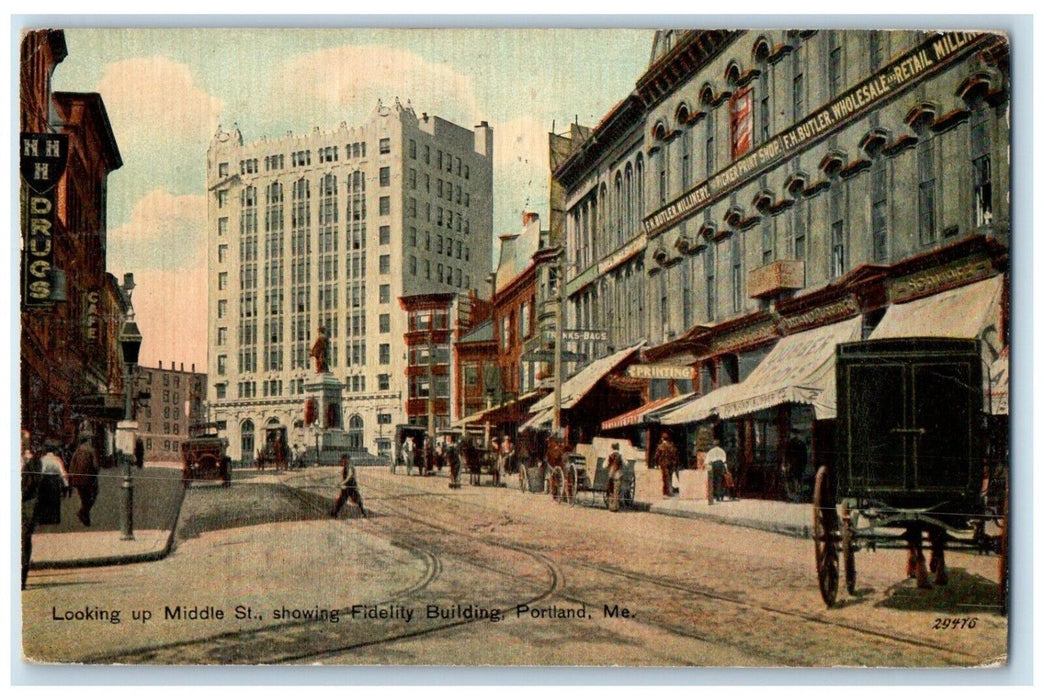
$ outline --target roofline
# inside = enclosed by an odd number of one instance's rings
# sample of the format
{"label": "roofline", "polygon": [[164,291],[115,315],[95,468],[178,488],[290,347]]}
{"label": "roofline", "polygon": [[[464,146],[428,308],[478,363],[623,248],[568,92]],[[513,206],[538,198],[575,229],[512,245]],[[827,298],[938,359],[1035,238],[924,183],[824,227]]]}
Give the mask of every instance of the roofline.
{"label": "roofline", "polygon": [[99,93],[67,92],[55,92],[52,97],[57,102],[65,102],[80,101],[89,106],[92,115],[98,122],[99,132],[107,147],[105,154],[109,172],[119,169],[124,164],[107,113],[104,101]]}

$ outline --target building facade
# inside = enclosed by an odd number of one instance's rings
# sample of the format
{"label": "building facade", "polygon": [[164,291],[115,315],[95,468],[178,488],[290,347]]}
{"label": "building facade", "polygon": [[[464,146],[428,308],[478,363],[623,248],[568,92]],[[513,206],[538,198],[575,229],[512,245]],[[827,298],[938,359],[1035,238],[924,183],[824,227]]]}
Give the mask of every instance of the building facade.
{"label": "building facade", "polygon": [[181,462],[180,443],[190,436],[189,427],[206,421],[204,407],[206,396],[206,374],[197,372],[194,363],[187,371],[182,362],[177,369],[172,361],[167,369],[160,361],[157,367],[140,367],[136,369],[135,384],[139,398],[134,409],[139,428],[138,435],[144,442],[146,462]]}
{"label": "building facade", "polygon": [[395,102],[391,107],[379,103],[365,124],[245,144],[238,129],[217,132],[208,151],[209,331],[209,397],[213,419],[224,425],[233,459],[249,458],[256,434],[272,428],[292,432],[302,425],[305,385],[314,374],[308,352],[320,326],[326,329],[330,370],[343,385],[344,420],[355,449],[373,451],[387,425],[406,421],[409,387],[402,341],[408,331],[407,314],[398,299],[427,294],[466,294],[470,289],[485,297],[492,243],[492,130],[485,122],[469,130]]}
{"label": "building facade", "polygon": [[123,388],[122,361],[116,334],[128,305],[111,275],[106,272],[107,221],[106,176],[123,165],[101,96],[95,93],[51,92],[51,77],[55,68],[68,54],[62,30],[26,31],[21,40],[19,124],[24,137],[20,146],[23,176],[20,185],[20,212],[22,224],[21,373],[21,425],[37,440],[52,439],[71,444],[79,432],[91,432],[100,455],[108,458],[112,453],[112,437],[116,420],[123,417]]}
{"label": "building facade", "polygon": [[852,321],[854,330],[831,341],[868,339],[892,306],[939,295],[995,277],[1004,282],[989,324],[993,338],[983,343],[994,358],[1007,346],[1007,253],[1010,237],[1009,69],[1007,40],[994,34],[903,31],[658,31],[650,65],[633,90],[553,174],[565,186],[568,323],[606,328],[617,345],[648,340],[641,364],[654,366],[632,374],[649,379],[645,399],[657,399],[657,384],[686,375],[697,397],[752,379],[745,387],[672,421],[670,429],[681,432],[710,419],[745,469],[747,492],[780,494],[775,478],[789,434],[829,454],[829,431],[818,428],[830,407],[790,394],[773,402],[752,400],[756,383],[771,384],[767,366],[784,374],[794,368],[775,365],[783,339]]}

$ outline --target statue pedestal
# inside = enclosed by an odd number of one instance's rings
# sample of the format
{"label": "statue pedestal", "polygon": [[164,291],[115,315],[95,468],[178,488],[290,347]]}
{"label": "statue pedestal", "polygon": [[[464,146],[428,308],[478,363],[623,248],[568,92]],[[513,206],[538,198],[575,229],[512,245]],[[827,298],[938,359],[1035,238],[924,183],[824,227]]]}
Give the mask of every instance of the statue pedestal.
{"label": "statue pedestal", "polygon": [[310,449],[316,450],[315,461],[321,464],[338,464],[341,454],[348,451],[348,437],[343,425],[343,414],[341,400],[343,385],[329,371],[320,374],[304,386],[305,390],[316,404],[317,414],[315,423],[307,429]]}

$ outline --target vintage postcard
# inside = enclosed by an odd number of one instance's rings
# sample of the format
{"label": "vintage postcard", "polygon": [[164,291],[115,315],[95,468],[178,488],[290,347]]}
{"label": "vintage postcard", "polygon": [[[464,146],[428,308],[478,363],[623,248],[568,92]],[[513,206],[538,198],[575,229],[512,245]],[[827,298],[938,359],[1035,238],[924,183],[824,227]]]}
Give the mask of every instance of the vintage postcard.
{"label": "vintage postcard", "polygon": [[1009,363],[1012,333],[1012,45],[1004,30],[713,27],[651,29],[24,27],[19,41],[18,139],[21,486],[21,654],[26,664],[233,665],[1004,669],[1009,662]]}

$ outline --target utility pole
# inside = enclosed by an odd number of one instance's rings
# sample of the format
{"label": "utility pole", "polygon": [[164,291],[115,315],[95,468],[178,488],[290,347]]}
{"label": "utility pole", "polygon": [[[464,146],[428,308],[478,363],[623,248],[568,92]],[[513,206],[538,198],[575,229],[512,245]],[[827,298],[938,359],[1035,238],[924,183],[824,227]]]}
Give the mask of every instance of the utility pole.
{"label": "utility pole", "polygon": [[555,311],[555,330],[554,363],[553,367],[554,379],[553,420],[552,425],[553,433],[557,435],[561,428],[562,372],[562,356],[564,309],[564,262],[565,250],[563,246],[559,252],[556,265],[553,269],[556,275],[556,289],[557,301]]}
{"label": "utility pole", "polygon": [[435,407],[435,397],[434,374],[433,370],[435,349],[434,342],[434,328],[436,315],[434,309],[430,311],[429,321],[428,344],[428,356],[427,371],[428,387],[427,416],[428,420],[427,430],[430,441],[434,439]]}

